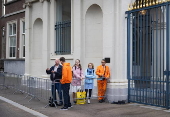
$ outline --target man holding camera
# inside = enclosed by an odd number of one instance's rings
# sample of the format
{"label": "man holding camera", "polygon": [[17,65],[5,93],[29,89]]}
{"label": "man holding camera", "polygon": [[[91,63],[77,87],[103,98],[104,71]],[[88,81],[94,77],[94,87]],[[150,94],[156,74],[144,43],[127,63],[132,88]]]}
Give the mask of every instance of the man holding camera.
{"label": "man holding camera", "polygon": [[97,67],[96,74],[97,76],[98,74],[98,81],[97,79],[98,89],[98,97],[99,103],[100,103],[104,102],[104,98],[106,90],[107,84],[107,79],[111,78],[110,77],[110,70],[108,66],[106,66],[106,62],[104,58],[103,60],[102,58],[101,65]]}
{"label": "man holding camera", "polygon": [[[57,106],[61,106],[63,105],[62,96],[62,89],[60,81],[62,77],[62,65],[60,65],[60,60],[58,59],[55,60],[55,65],[50,68],[51,69],[47,68],[46,71],[47,74],[51,74],[50,76],[51,82],[52,80],[52,85],[51,90],[52,88],[51,92],[52,90],[52,95],[54,102]],[[57,88],[59,99],[60,99],[59,103],[57,102],[56,97],[56,90]]]}

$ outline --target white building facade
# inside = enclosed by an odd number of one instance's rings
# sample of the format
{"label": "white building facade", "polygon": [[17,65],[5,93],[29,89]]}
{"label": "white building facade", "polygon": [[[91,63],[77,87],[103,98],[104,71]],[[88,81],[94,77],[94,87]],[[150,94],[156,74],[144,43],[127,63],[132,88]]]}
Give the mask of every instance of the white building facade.
{"label": "white building facade", "polygon": [[[45,70],[51,66],[54,65],[54,61],[56,58],[65,57],[67,62],[70,62],[73,66],[75,59],[80,59],[84,71],[87,67],[87,64],[91,62],[94,63],[95,68],[101,64],[101,59],[106,58],[110,58],[110,63],[106,63],[110,67],[111,75],[110,81],[108,82],[107,89],[107,95],[110,101],[127,100],[128,89],[127,70],[127,21],[125,13],[128,9],[128,4],[130,4],[131,0],[70,0],[69,2],[65,0],[27,0],[24,5],[25,9],[26,34],[25,41],[26,48],[25,55],[26,53],[25,62],[25,74],[27,75],[39,77],[50,77],[46,74]],[[58,34],[55,29],[56,22],[62,22],[65,20],[70,20],[71,24],[70,41],[66,40],[60,45],[56,45],[60,42],[56,39],[59,39]],[[68,53],[62,54],[57,52],[57,46],[62,46],[63,43],[67,43],[70,45],[64,45],[70,47]],[[64,7],[65,4],[68,7]]]}

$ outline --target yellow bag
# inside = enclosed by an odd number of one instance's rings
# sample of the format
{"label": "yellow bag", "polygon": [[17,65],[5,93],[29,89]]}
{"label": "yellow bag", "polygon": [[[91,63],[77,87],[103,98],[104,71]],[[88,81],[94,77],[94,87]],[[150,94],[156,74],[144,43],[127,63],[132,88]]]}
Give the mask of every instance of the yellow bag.
{"label": "yellow bag", "polygon": [[85,100],[86,96],[86,92],[84,91],[83,91],[80,90],[76,92],[76,96],[77,100],[76,98],[76,104],[85,104],[86,102],[86,98]]}

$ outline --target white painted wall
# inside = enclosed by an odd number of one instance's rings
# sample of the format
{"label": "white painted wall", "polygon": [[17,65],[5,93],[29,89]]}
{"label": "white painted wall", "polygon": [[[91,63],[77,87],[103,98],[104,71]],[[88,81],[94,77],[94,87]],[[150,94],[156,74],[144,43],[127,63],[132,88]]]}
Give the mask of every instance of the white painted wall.
{"label": "white painted wall", "polygon": [[42,69],[42,53],[43,55],[42,48],[42,39],[43,27],[43,23],[41,19],[39,18],[37,19],[36,19],[33,25],[33,37],[31,43],[32,41],[31,46],[31,56],[32,54],[31,61],[31,75],[34,76],[39,76],[41,75],[43,70]]}
{"label": "white painted wall", "polygon": [[[32,31],[33,27],[33,24],[37,18],[43,19],[42,20],[43,29],[42,33],[38,32],[40,36],[39,37],[43,36],[43,45],[41,49],[39,48],[41,54],[42,54],[41,58],[37,50],[33,52],[31,48],[36,48],[32,41],[26,41],[26,46],[30,46],[26,50],[26,74],[33,75],[33,70],[31,72],[32,64],[36,63],[34,70],[35,69],[39,68],[41,72],[39,73],[34,72],[34,75],[41,77],[41,76],[45,77],[45,68],[54,65],[54,60],[63,56],[65,57],[67,62],[70,62],[73,66],[75,59],[80,59],[84,70],[89,62],[93,62],[96,67],[101,64],[101,59],[106,57],[110,57],[112,63],[106,64],[110,66],[111,72],[111,76],[110,83],[108,83],[108,96],[111,101],[116,101],[119,99],[123,100],[127,98],[127,79],[126,74],[127,70],[126,63],[127,65],[126,55],[127,51],[126,24],[125,12],[128,8],[128,4],[132,1],[130,0],[71,0],[71,9],[72,13],[71,23],[72,51],[71,55],[55,55],[55,32],[54,28],[56,21],[56,9],[57,5],[55,0],[51,0],[51,2],[46,1],[42,2],[37,2],[33,3],[31,7],[26,8],[26,18],[30,18],[26,20],[26,29],[27,33],[26,40],[33,40],[34,36]],[[32,61],[36,59],[30,56],[33,55],[39,56],[43,65],[43,67],[37,63]],[[44,28],[44,24],[46,25]]]}
{"label": "white painted wall", "polygon": [[86,68],[88,63],[90,62],[94,63],[95,67],[96,67],[103,57],[103,25],[103,13],[99,5],[93,4],[95,5],[90,6],[86,13],[85,18],[85,23],[84,28],[85,26],[85,32],[82,33],[85,33],[85,38],[83,39],[84,45],[84,59],[83,64],[84,68]]}

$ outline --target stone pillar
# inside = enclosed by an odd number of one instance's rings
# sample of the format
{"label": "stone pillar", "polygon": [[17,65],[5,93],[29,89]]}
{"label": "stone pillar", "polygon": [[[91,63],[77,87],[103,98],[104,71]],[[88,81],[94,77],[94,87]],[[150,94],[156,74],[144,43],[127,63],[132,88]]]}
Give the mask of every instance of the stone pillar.
{"label": "stone pillar", "polygon": [[56,49],[55,44],[56,46],[56,33],[55,29],[56,19],[56,0],[51,0],[50,9],[50,21],[49,19],[50,23],[50,33],[49,31],[50,37],[49,39],[50,43],[50,52],[49,50],[50,54],[50,58],[49,59],[53,58],[54,60],[54,55],[55,57],[54,52]]}
{"label": "stone pillar", "polygon": [[26,8],[25,13],[25,34],[26,32],[25,39],[25,46],[26,44],[25,49],[25,75],[30,75],[30,70],[31,60],[30,62],[31,58],[30,49],[31,44],[30,46],[31,34],[31,14],[30,16],[31,12],[31,3],[27,3],[22,6]]}
{"label": "stone pillar", "polygon": [[118,101],[127,100],[128,92],[128,88],[127,69],[127,23],[126,25],[127,20],[125,17],[125,11],[129,10],[128,9],[128,4],[130,4],[131,0],[125,0],[127,1],[119,0],[115,0],[113,4],[113,26],[115,28],[108,33],[113,33],[112,37],[113,35],[112,41],[113,39],[112,46],[112,57],[110,67],[111,65],[111,76],[110,83],[108,83],[108,87],[107,94],[110,101]]}
{"label": "stone pillar", "polygon": [[[72,20],[71,25],[71,30],[72,30],[71,34],[74,36],[72,36],[72,40],[73,44],[72,42],[73,47],[72,47],[74,55],[74,59],[81,59],[81,61],[83,61],[84,55],[83,51],[84,53],[84,51],[81,50],[84,49],[83,44],[85,42],[80,42],[82,41],[81,28],[82,30],[81,25],[81,19],[82,21],[81,14],[81,2],[83,1],[79,0],[72,0],[72,11],[71,18],[72,16],[71,22]],[[83,58],[80,58],[81,57]]]}
{"label": "stone pillar", "polygon": [[42,65],[43,63],[42,68],[43,66],[42,70],[45,70],[41,72],[43,73],[41,74],[45,74],[41,76],[43,77],[47,77],[49,76],[44,73],[46,72],[44,72],[47,67],[49,67],[50,63],[50,59],[49,48],[49,42],[51,37],[50,36],[49,30],[50,28],[49,29],[50,25],[49,23],[50,19],[50,15],[49,17],[50,13],[49,4],[48,0],[41,1],[43,2],[43,32],[42,36],[43,34],[42,45]]}

